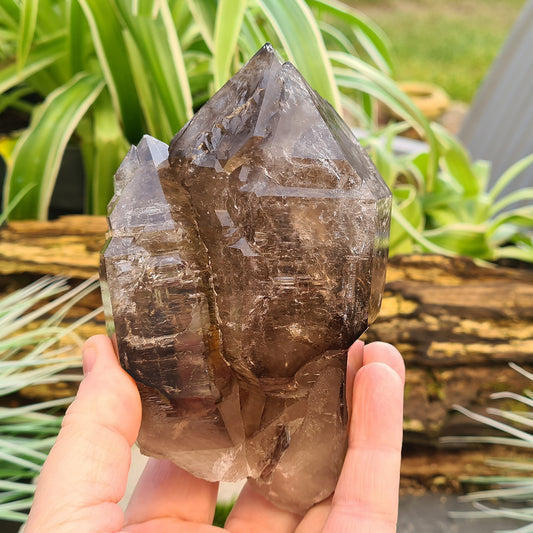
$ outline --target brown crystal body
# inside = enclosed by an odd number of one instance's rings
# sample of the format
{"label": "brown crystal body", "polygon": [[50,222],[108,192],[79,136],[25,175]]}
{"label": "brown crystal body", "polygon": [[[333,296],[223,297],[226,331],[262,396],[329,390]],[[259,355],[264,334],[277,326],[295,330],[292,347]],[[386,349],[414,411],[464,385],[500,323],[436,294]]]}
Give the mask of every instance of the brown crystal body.
{"label": "brown crystal body", "polygon": [[148,137],[132,148],[115,176],[115,196],[110,204],[108,241],[102,253],[102,285],[107,314],[116,335],[122,366],[137,380],[143,404],[143,418],[139,442],[144,454],[168,458],[200,478],[229,481],[250,477],[256,488],[278,505],[300,513],[332,493],[342,465],[346,446],[347,411],[344,387],[347,348],[365,330],[378,312],[384,281],[390,211],[390,193],[364,151],[330,105],[318,96],[290,63],[281,64],[270,45],[265,45],[195,116],[174,138],[168,152],[165,144]]}

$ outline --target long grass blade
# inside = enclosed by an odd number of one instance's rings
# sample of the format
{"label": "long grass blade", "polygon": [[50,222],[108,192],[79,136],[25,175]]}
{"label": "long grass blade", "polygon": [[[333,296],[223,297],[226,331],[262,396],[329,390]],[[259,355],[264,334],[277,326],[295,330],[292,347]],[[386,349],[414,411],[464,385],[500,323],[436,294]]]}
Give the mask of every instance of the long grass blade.
{"label": "long grass blade", "polygon": [[122,34],[122,28],[116,7],[116,0],[103,1],[97,0],[78,0],[84,12],[88,23],[99,62],[112,99],[114,108],[122,120],[126,137],[131,144],[136,144],[143,134],[143,124],[141,108],[137,95],[132,89],[134,85],[133,77],[129,63],[125,60],[127,56],[126,46]]}
{"label": "long grass blade", "polygon": [[83,12],[79,3],[77,0],[68,0],[67,7],[67,25],[68,35],[67,35],[70,73],[71,77],[84,69],[85,58],[88,52],[88,48],[92,48],[92,46],[87,38],[87,27]]}
{"label": "long grass blade", "polygon": [[97,75],[79,74],[70,83],[49,95],[44,104],[34,115],[30,126],[19,140],[14,151],[14,164],[7,176],[4,194],[6,207],[18,192],[29,185],[33,186],[12,212],[12,218],[37,218],[43,220],[48,217],[48,207],[65,147],[78,123],[103,88],[103,80]]}
{"label": "long grass blade", "polygon": [[129,145],[124,137],[117,115],[113,111],[112,103],[108,91],[104,89],[93,105],[93,125],[94,159],[92,167],[93,171],[90,181],[89,197],[91,201],[89,206],[90,212],[96,215],[105,215],[107,211],[107,205],[113,195],[113,175],[129,149]]}
{"label": "long grass blade", "polygon": [[25,65],[33,40],[36,26],[39,2],[36,0],[23,0],[22,4],[19,37],[17,45],[17,68],[20,72]]}
{"label": "long grass blade", "polygon": [[458,405],[453,406],[456,410],[474,420],[495,428],[529,443],[533,443],[533,435],[509,425],[498,421],[486,416],[475,413]]}
{"label": "long grass blade", "polygon": [[299,70],[313,88],[340,112],[341,111],[340,96],[336,83],[329,57],[318,25],[308,5],[302,0],[293,0],[289,2],[282,0],[258,0],[259,5],[270,23],[273,27],[289,59]]}
{"label": "long grass blade", "polygon": [[[178,131],[192,115],[192,99],[184,59],[177,34],[172,23],[171,15],[163,3],[157,17],[135,16],[129,11],[127,6],[121,4],[121,13],[131,37],[126,37],[130,58],[135,47],[141,55],[143,72],[139,74],[150,78],[151,98],[156,101],[150,106],[145,106],[144,110],[156,114],[146,119],[149,124],[153,124],[160,119],[161,114],[165,114],[172,132],[170,137],[162,137],[163,141],[169,142],[172,135]],[[145,89],[138,72],[134,75],[137,85]],[[140,68],[136,61],[135,68]]]}
{"label": "long grass blade", "polygon": [[247,4],[247,0],[219,0],[216,13],[213,56],[213,63],[214,85],[215,90],[221,87],[230,77],[230,67],[232,60],[236,53],[236,47],[244,16]]}
{"label": "long grass blade", "polygon": [[210,51],[214,53],[214,38],[217,4],[217,0],[187,0],[188,5],[205,43]]}
{"label": "long grass blade", "polygon": [[498,179],[489,192],[489,195],[492,201],[495,201],[496,199],[503,191],[516,177],[533,163],[533,154],[531,154],[518,161],[506,170]]}
{"label": "long grass blade", "polygon": [[362,13],[343,3],[332,0],[306,0],[310,6],[318,9],[322,12],[332,15],[337,19],[346,23],[353,28],[354,33],[363,48],[381,71],[388,74],[392,74],[393,70],[393,64],[390,51],[391,46],[387,36],[384,32]]}
{"label": "long grass blade", "polygon": [[20,84],[31,76],[51,65],[66,54],[65,47],[65,35],[58,35],[52,39],[36,44],[29,54],[24,64],[21,68],[15,63],[4,65],[0,70],[0,93],[4,93],[8,90]]}

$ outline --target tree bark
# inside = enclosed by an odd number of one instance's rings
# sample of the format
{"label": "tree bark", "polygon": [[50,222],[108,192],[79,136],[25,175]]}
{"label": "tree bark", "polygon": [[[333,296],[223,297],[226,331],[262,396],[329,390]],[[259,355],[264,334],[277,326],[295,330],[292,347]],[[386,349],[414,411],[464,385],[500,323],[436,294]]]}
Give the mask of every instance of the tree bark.
{"label": "tree bark", "polygon": [[[505,390],[519,393],[531,383],[507,365],[512,361],[530,369],[533,362],[533,271],[480,265],[466,258],[449,258],[433,255],[393,257],[389,263],[387,281],[380,316],[363,337],[366,342],[378,340],[393,343],[404,356],[407,368],[405,409],[405,478],[410,480],[425,463],[424,480],[436,479],[452,485],[457,482],[458,464],[471,461],[472,450],[460,456],[454,451],[439,449],[439,438],[444,435],[477,434],[486,433],[486,428],[455,412],[453,406],[458,404],[476,411],[483,411],[486,406],[498,406],[490,398],[491,393]],[[106,227],[105,217],[69,216],[50,222],[13,222],[0,230],[0,291],[8,291],[44,274],[64,275],[79,281],[97,274],[100,250],[104,244]],[[100,305],[99,295],[95,295],[72,312],[77,315]],[[95,330],[104,332],[103,317],[95,322]]]}

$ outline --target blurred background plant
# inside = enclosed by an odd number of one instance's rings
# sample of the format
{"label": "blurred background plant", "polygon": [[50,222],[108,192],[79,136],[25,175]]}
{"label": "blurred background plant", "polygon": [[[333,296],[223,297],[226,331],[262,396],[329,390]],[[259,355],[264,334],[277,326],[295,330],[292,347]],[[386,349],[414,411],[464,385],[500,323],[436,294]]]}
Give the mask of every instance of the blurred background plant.
{"label": "blurred background plant", "polygon": [[533,262],[533,187],[526,187],[502,195],[502,191],[526,168],[533,163],[533,154],[518,161],[503,173],[489,189],[490,162],[484,161],[472,161],[459,140],[435,122],[430,125],[439,145],[437,174],[432,179],[427,173],[430,147],[406,154],[396,154],[392,146],[395,137],[410,126],[404,123],[396,123],[379,130],[362,140],[392,192],[395,199],[391,229],[391,255],[402,253],[406,254],[420,251],[448,255],[463,255],[487,261],[506,259]]}
{"label": "blurred background plant", "polygon": [[[487,459],[487,463],[495,468],[516,474],[470,477],[464,477],[464,484],[481,486],[482,489],[460,497],[461,501],[471,503],[476,510],[470,511],[458,511],[449,514],[458,518],[493,518],[500,517],[511,518],[526,523],[520,527],[501,533],[533,533],[533,480],[530,475],[533,470],[533,460],[524,458],[516,459],[508,458]],[[475,443],[496,444],[508,447],[510,451],[514,448],[533,450],[533,390],[527,389],[521,394],[502,392],[493,394],[492,399],[503,399],[509,401],[509,407],[505,409],[487,408],[487,416],[456,406],[457,410],[472,419],[495,429],[499,433],[493,436],[459,437],[447,437],[442,439],[443,443],[455,444],[460,443]],[[509,363],[512,368],[533,382],[533,374],[513,363]]]}
{"label": "blurred background plant", "polygon": [[19,393],[41,386],[51,387],[58,383],[81,380],[80,364],[82,340],[75,330],[102,312],[100,308],[74,321],[64,322],[64,318],[73,305],[97,288],[97,280],[91,279],[70,290],[64,277],[44,277],[0,299],[0,503],[0,520],[24,522],[33,498],[34,481],[60,428],[63,412],[73,398],[67,397],[34,402]]}
{"label": "blurred background plant", "polygon": [[[391,254],[424,251],[457,254],[493,261],[507,256],[531,262],[533,256],[531,238],[526,229],[532,226],[532,188],[502,199],[500,186],[486,190],[490,168],[485,162],[472,163],[459,141],[435,124],[431,125],[411,99],[396,85],[389,41],[384,33],[362,13],[336,0],[187,0],[112,0],[103,3],[96,0],[6,0],[0,7],[0,110],[9,107],[32,115],[28,127],[0,140],[0,151],[7,163],[3,202],[5,206],[25,190],[9,217],[46,219],[57,176],[69,139],[80,147],[85,172],[85,211],[103,215],[112,193],[112,176],[131,143],[135,145],[146,132],[168,143],[194,112],[267,41],[271,41],[280,53],[295,64],[314,87],[353,123],[367,132],[361,140],[368,147],[394,193],[395,205]],[[408,126],[428,143],[424,153],[397,155],[394,149],[394,138]],[[403,122],[383,128],[379,125],[378,104],[391,110]],[[529,159],[501,177],[508,182]]]}
{"label": "blurred background plant", "polygon": [[[21,188],[31,184],[31,189],[12,212],[12,218],[47,218],[50,199],[64,151],[73,133],[81,148],[87,180],[86,207],[89,213],[103,214],[112,191],[112,176],[130,144],[137,144],[143,134],[148,133],[168,143],[199,107],[248,59],[267,41],[271,41],[283,56],[295,63],[312,85],[339,110],[345,104],[360,117],[369,117],[372,97],[385,97],[421,132],[431,133],[388,77],[392,68],[386,36],[361,14],[333,0],[317,0],[286,2],[279,0],[236,0],[142,1],[52,0],[6,0],[0,7],[0,52],[3,63],[0,72],[0,105],[31,111],[31,123],[21,133],[9,157],[4,193],[4,205],[8,204]],[[331,52],[344,64],[342,76],[334,74]],[[352,60],[356,44],[369,63]],[[27,103],[29,94],[37,98],[38,106]],[[354,92],[363,88],[369,93]]]}

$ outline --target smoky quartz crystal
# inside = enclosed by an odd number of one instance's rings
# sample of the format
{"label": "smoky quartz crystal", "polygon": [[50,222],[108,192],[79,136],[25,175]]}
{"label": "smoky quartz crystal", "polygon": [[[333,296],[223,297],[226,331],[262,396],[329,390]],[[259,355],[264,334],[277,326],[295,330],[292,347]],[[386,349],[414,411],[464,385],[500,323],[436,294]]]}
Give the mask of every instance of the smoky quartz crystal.
{"label": "smoky quartz crystal", "polygon": [[345,370],[347,349],[377,316],[385,279],[391,200],[390,193],[371,161],[337,113],[307,83],[291,63],[282,63],[268,43],[194,115],[168,146],[147,135],[131,149],[115,175],[115,194],[109,206],[109,231],[101,262],[102,289],[110,333],[115,332],[121,364],[137,383],[144,408],[139,443],[143,454],[169,459],[201,479],[231,481],[246,478],[276,505],[300,513],[332,493],[344,459],[347,442],[347,406],[345,402]]}

